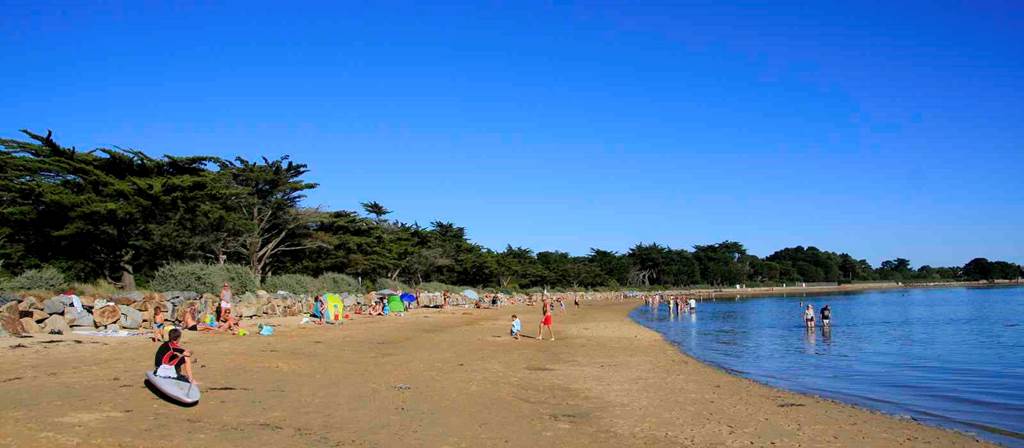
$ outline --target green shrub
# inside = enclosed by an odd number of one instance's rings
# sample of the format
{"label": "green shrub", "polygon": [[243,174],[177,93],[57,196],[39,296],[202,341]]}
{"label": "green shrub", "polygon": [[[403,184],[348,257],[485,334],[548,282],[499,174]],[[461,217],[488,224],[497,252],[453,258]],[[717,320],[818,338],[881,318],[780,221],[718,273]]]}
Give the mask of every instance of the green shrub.
{"label": "green shrub", "polygon": [[150,289],[157,291],[191,291],[199,293],[216,293],[220,291],[223,284],[227,283],[231,285],[233,291],[238,294],[256,290],[256,281],[248,269],[243,266],[230,264],[220,265],[213,265],[201,263],[171,263],[158,269],[149,285]]}
{"label": "green shrub", "polygon": [[417,288],[423,291],[430,292],[442,292],[446,290],[453,293],[454,293],[462,290],[459,287],[438,282],[425,282],[417,286]]}
{"label": "green shrub", "polygon": [[323,292],[341,293],[346,292],[358,294],[362,293],[359,283],[356,279],[348,275],[330,272],[322,274],[318,279],[319,289]]}
{"label": "green shrub", "polygon": [[105,297],[113,296],[118,291],[115,285],[105,280],[101,279],[91,283],[73,283],[71,287],[77,294],[86,296]]}
{"label": "green shrub", "polygon": [[280,275],[274,275],[267,278],[262,285],[262,289],[272,293],[279,291],[283,291],[295,294],[313,294],[319,292],[320,288],[320,283],[314,278],[310,276],[301,274],[284,274]]}
{"label": "green shrub", "polygon": [[397,291],[409,291],[410,289],[408,286],[401,282],[388,279],[384,278],[379,278],[374,283],[375,290],[389,289]]}
{"label": "green shrub", "polygon": [[67,280],[64,274],[54,268],[48,267],[40,269],[27,270],[18,276],[5,281],[0,286],[0,290],[11,291],[36,290],[41,290],[55,292],[64,289],[67,285]]}

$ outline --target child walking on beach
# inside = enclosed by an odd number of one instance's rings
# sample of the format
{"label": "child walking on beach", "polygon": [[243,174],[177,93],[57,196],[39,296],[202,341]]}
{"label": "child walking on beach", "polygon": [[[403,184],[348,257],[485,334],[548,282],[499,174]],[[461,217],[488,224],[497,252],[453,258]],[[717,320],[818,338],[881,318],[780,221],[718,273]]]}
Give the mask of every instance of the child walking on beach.
{"label": "child walking on beach", "polygon": [[519,334],[521,331],[521,323],[517,315],[513,314],[512,317],[513,321],[512,321],[510,333],[513,338],[519,340]]}

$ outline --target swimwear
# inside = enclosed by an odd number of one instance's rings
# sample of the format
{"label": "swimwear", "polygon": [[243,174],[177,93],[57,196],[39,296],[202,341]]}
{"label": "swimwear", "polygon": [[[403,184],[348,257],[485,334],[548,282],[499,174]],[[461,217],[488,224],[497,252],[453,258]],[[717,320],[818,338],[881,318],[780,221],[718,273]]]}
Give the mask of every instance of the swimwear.
{"label": "swimwear", "polygon": [[552,325],[552,321],[553,319],[551,314],[546,314],[543,319],[543,325],[546,326],[550,326]]}
{"label": "swimwear", "polygon": [[185,350],[179,347],[178,344],[167,341],[163,343],[158,349],[155,356],[155,367],[159,369],[161,365],[169,365],[174,366],[175,370],[180,375],[181,366],[183,363]]}

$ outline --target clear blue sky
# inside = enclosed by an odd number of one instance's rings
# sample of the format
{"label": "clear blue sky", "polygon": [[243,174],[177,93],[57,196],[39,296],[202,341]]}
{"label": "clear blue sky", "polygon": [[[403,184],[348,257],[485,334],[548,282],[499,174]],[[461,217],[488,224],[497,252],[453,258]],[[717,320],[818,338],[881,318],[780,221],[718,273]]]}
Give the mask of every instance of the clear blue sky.
{"label": "clear blue sky", "polygon": [[82,148],[119,145],[153,153],[270,156],[288,154],[312,167],[309,179],[320,184],[307,203],[331,209],[357,209],[359,201],[376,200],[395,210],[394,218],[424,224],[439,218],[467,227],[472,240],[497,250],[508,244],[583,254],[592,246],[621,251],[640,241],[683,247],[732,239],[761,256],[790,245],[813,245],[877,262],[903,255],[916,265],[960,265],[975,256],[1024,262],[1024,5],[1019,2],[831,2],[726,4],[716,1],[639,6],[633,2],[560,5],[519,1],[497,3],[247,2],[192,5],[199,2],[57,2],[5,0],[0,7],[0,135],[16,138],[18,129],[53,130],[61,143]]}

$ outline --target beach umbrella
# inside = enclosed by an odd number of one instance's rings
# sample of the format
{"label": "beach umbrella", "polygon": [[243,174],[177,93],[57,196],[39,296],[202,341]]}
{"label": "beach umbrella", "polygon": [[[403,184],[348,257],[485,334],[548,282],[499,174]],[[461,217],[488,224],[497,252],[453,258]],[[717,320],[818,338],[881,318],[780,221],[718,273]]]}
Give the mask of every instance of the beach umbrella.
{"label": "beach umbrella", "polygon": [[402,301],[411,303],[416,301],[416,297],[412,294],[405,292],[407,293],[402,293],[400,297]]}
{"label": "beach umbrella", "polygon": [[462,295],[472,300],[479,300],[479,295],[474,291],[470,289],[465,289],[467,290],[462,291]]}
{"label": "beach umbrella", "polygon": [[376,291],[376,294],[386,296],[397,295],[401,292],[390,289],[381,289],[383,290]]}

